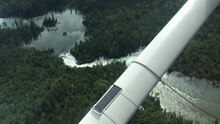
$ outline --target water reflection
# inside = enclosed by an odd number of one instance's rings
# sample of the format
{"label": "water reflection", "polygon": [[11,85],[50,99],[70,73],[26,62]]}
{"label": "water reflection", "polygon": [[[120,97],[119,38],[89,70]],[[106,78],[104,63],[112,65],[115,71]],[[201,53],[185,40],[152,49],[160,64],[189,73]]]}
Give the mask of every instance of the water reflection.
{"label": "water reflection", "polygon": [[19,26],[25,25],[30,23],[30,21],[25,19],[19,18],[0,18],[0,29],[14,29],[18,27]]}
{"label": "water reflection", "polygon": [[[85,28],[82,23],[83,21],[83,16],[78,12],[74,10],[66,10],[62,12],[51,12],[45,15],[32,18],[32,19],[12,18],[0,18],[0,28],[10,28],[10,29],[19,27],[17,26],[20,25],[29,25],[32,21],[40,27],[45,27],[44,28],[44,31],[32,42],[29,44],[24,45],[28,47],[33,47],[37,49],[38,50],[44,50],[53,49],[55,53],[55,54],[59,54],[63,52],[65,52],[72,48],[75,44],[77,42],[84,39]],[[56,22],[57,23],[53,24],[53,19],[52,21],[53,18]],[[46,17],[48,19],[45,24]],[[43,26],[43,22],[45,25]]]}
{"label": "water reflection", "polygon": [[[75,43],[79,41],[84,39],[84,36],[85,28],[82,23],[83,22],[83,18],[82,15],[81,15],[76,12],[72,12],[71,10],[67,10],[61,13],[53,13],[54,18],[57,20],[57,25],[54,27],[45,27],[46,30],[43,32],[41,34],[36,41],[32,42],[33,43],[26,45],[29,47],[33,47],[39,50],[43,50],[54,49],[55,53],[55,54],[59,54],[63,52],[67,51],[73,47]],[[42,25],[45,18],[46,17],[50,17],[52,13],[50,13],[44,16],[40,16],[33,19],[34,22],[38,25]],[[65,32],[65,36],[64,34]]]}

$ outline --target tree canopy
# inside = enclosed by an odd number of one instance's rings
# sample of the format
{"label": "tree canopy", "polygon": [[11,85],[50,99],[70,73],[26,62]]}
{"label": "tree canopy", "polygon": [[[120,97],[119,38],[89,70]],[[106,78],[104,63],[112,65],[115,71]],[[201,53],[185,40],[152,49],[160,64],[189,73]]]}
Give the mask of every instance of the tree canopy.
{"label": "tree canopy", "polygon": [[[77,124],[95,103],[104,93],[108,88],[122,73],[126,68],[125,63],[113,63],[106,66],[99,65],[92,68],[70,68],[64,65],[62,59],[53,54],[52,50],[44,51],[38,51],[32,48],[27,48],[21,47],[21,44],[25,38],[27,32],[16,33],[21,29],[7,29],[7,31],[0,29],[0,40],[1,38],[0,47],[0,91],[0,122],[6,124],[16,123],[19,124],[28,123],[37,124],[59,124],[63,123],[68,124]],[[157,122],[164,123],[162,122],[187,123],[191,123],[190,121],[186,121],[178,117],[169,116],[160,108],[159,101],[149,97],[146,103],[146,110],[139,115],[146,113],[152,113],[152,117],[148,117],[151,123]],[[147,121],[136,118],[130,122],[144,123]],[[164,119],[159,120],[155,117],[156,115]],[[22,30],[29,30],[28,26]],[[156,109],[150,109],[153,105]],[[6,35],[11,37],[3,37]],[[147,104],[152,104],[149,107]]]}
{"label": "tree canopy", "polygon": [[[5,124],[16,123],[21,123],[58,124],[62,123],[73,124],[78,123],[86,113],[102,95],[106,90],[122,73],[126,68],[125,63],[120,63],[116,62],[105,66],[99,65],[92,68],[70,68],[64,65],[62,59],[53,54],[53,50],[42,51],[38,51],[33,48],[24,48],[23,44],[28,43],[39,36],[43,29],[32,22],[28,25],[21,25],[14,29],[0,29],[0,122]],[[0,0],[0,16],[8,17],[9,16],[32,17],[48,12],[48,11],[63,8],[67,6],[76,8],[82,12],[85,16],[84,24],[87,28],[86,35],[88,38],[75,46],[70,52],[77,57],[80,63],[90,62],[99,57],[103,56],[107,58],[124,56],[136,50],[142,46],[146,46],[185,1],[183,0],[93,0]],[[211,80],[216,80],[219,84],[219,58],[219,25],[219,13],[215,13],[193,40],[193,42],[187,48],[171,69],[172,71],[176,70],[192,76],[205,77]],[[168,113],[160,108],[160,101],[156,98],[148,97],[143,105],[145,110],[137,113],[129,123],[132,124],[136,123],[140,124],[171,123],[193,123],[182,118],[172,113]]]}

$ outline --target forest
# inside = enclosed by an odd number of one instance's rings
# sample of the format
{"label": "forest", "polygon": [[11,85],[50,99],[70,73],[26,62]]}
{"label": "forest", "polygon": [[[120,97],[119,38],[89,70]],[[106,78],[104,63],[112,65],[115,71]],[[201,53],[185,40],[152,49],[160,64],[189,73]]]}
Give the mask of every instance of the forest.
{"label": "forest", "polygon": [[63,9],[67,4],[67,1],[72,1],[70,0],[0,0],[0,17],[19,17],[28,18],[38,16],[46,13],[49,11],[54,10],[59,11]]}
{"label": "forest", "polygon": [[[18,29],[0,29],[0,97],[0,122],[4,124],[72,124],[77,124],[93,105],[102,95],[107,89],[121,74],[126,68],[125,63],[113,63],[106,66],[99,65],[92,68],[70,68],[64,65],[62,59],[53,54],[53,50],[43,51],[38,51],[33,48],[27,48],[21,47],[25,39],[28,43],[31,39],[29,36],[35,37],[35,32],[31,31],[30,26],[26,26]],[[178,124],[181,123],[188,124],[193,122],[184,120],[180,117],[176,117],[175,113],[168,113],[160,108],[159,100],[156,98],[148,97],[144,103],[145,111],[140,112],[131,120],[130,124],[136,123],[141,124],[150,123],[148,124],[163,123],[167,124],[174,123]]]}
{"label": "forest", "polygon": [[[33,48],[27,48],[22,45],[32,42],[39,36],[43,29],[32,22],[28,25],[19,24],[16,29],[0,29],[0,123],[7,124],[59,124],[63,123],[68,124],[77,124],[82,118],[107,89],[122,73],[126,68],[125,63],[120,63],[116,62],[105,66],[99,65],[92,68],[70,68],[64,65],[62,59],[53,53],[53,50],[43,51],[38,51]],[[84,22],[83,22],[87,29],[86,34],[88,38],[75,46],[71,51],[80,63],[90,62],[102,56],[109,58],[117,58],[128,54],[148,44],[158,32],[183,4],[185,0],[94,0],[0,0],[0,17],[13,17],[13,16],[26,18],[41,15],[51,11],[58,11],[68,7],[75,8],[85,15]],[[218,23],[220,20],[219,7],[217,11],[205,25],[178,59],[170,71],[180,71],[187,75],[206,78],[214,81],[216,84],[220,82],[218,75],[220,75],[220,61],[219,40],[220,36],[218,34],[220,28]],[[187,124],[193,122],[185,120],[181,117],[177,117],[174,113],[170,113],[161,109],[159,98],[148,97],[143,105],[146,110],[138,112],[128,124],[171,124]]]}
{"label": "forest", "polygon": [[[156,35],[171,18],[183,4],[186,1],[178,0],[168,0],[164,1],[162,0],[152,1],[148,0],[138,1],[127,1],[125,4],[122,0],[121,2],[110,1],[103,3],[102,0],[98,0],[92,3],[90,3],[87,7],[86,2],[82,2],[78,8],[82,11],[85,16],[84,24],[87,28],[85,35],[89,37],[86,40],[81,42],[74,47],[70,52],[75,56],[79,63],[84,63],[91,62],[100,57],[111,58],[118,58],[129,54],[136,51],[141,48],[147,46]],[[200,78],[205,78],[211,81],[214,86],[219,87],[220,83],[220,53],[219,49],[220,45],[220,38],[219,34],[220,30],[220,24],[218,23],[220,20],[220,7],[218,7],[214,13],[201,29],[179,57],[169,71],[177,71],[181,72],[186,75],[195,77]],[[114,6],[108,6],[112,4]]]}
{"label": "forest", "polygon": [[85,35],[89,38],[77,45],[70,51],[76,58],[79,63],[84,63],[91,62],[100,57],[111,58],[118,58],[129,54],[136,51],[141,47],[147,46],[156,35],[163,27],[172,17],[183,4],[185,0],[160,0],[152,1],[148,0],[136,1],[130,0],[118,2],[113,0],[111,1],[106,1],[98,0],[92,4],[84,2],[78,8],[82,11],[85,16],[85,19],[83,23],[87,28]]}
{"label": "forest", "polygon": [[219,36],[220,28],[220,7],[218,7],[216,11],[213,13],[209,19],[200,30],[183,52],[171,68],[170,71],[177,71],[181,72],[186,75],[201,78],[205,78],[211,80],[213,85],[217,87],[220,87],[220,34]]}

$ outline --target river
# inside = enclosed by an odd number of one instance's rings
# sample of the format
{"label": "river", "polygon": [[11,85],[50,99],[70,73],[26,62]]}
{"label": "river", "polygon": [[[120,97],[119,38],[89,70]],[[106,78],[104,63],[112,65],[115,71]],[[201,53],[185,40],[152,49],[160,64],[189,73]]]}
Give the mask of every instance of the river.
{"label": "river", "polygon": [[[78,11],[72,10],[66,10],[64,11],[59,13],[51,12],[42,16],[35,17],[27,20],[26,19],[16,18],[8,18],[6,19],[0,18],[0,27],[5,28],[16,28],[14,22],[14,20],[21,21],[25,24],[26,23],[30,23],[28,22],[32,21],[39,26],[42,27],[43,22],[45,18],[45,17],[49,17],[54,16],[54,18],[58,20],[58,24],[54,28],[48,29],[50,28],[44,28],[44,30],[38,37],[38,39],[30,43],[25,45],[27,47],[33,47],[38,50],[44,50],[53,49],[55,53],[55,54],[59,54],[72,48],[75,44],[75,43],[80,41],[84,39],[85,28],[82,23],[83,21],[83,17]],[[63,35],[64,31],[68,35]]]}
{"label": "river", "polygon": [[[192,77],[188,77],[178,72],[173,72],[169,74],[165,74],[162,79],[162,81],[163,81],[189,100],[198,106],[212,114],[220,118],[220,89],[218,88],[214,88],[208,80],[204,79],[200,79]],[[214,123],[215,119],[195,107],[179,96],[166,86],[159,82],[153,90],[151,94],[152,96],[156,96],[159,97],[161,106],[164,109],[171,112],[175,112],[177,115],[182,116],[187,119],[194,120],[195,124],[197,122],[204,124]],[[106,65],[114,61],[125,61],[127,65],[131,64],[132,61],[140,54],[142,50],[140,50],[126,57],[123,57],[119,59],[105,59],[101,58],[91,63],[90,63],[79,65],[76,64],[77,61],[75,59],[69,52],[60,54],[60,57],[62,57],[65,64],[70,67],[91,67],[100,64]]]}
{"label": "river", "polygon": [[[51,16],[53,14],[58,21],[57,30],[49,30],[45,29],[38,38],[37,40],[29,44],[25,45],[25,47],[33,47],[38,50],[42,50],[53,49],[58,56],[63,59],[65,65],[72,67],[92,67],[98,64],[106,65],[114,61],[125,61],[128,66],[140,53],[141,53],[142,49],[125,57],[118,59],[105,59],[101,58],[91,63],[79,65],[76,64],[77,62],[73,56],[68,52],[74,45],[77,42],[84,39],[85,28],[82,23],[83,21],[83,16],[76,11],[72,10],[67,10],[62,13],[49,13],[45,15],[26,20],[18,18],[8,18],[6,19],[0,18],[0,24],[1,28],[16,28],[13,24],[14,20],[22,20],[27,24],[30,20],[34,21],[37,25],[42,26],[42,23],[45,17]],[[185,76],[178,72],[173,72],[163,76],[162,80],[174,89],[179,93],[198,106],[202,108],[212,114],[220,118],[220,89],[214,87],[210,85],[210,81],[203,79],[192,78]],[[159,82],[153,90],[150,95],[159,97],[161,106],[164,110],[165,109],[170,112],[175,112],[177,115],[182,116],[187,119],[194,120],[195,123],[200,122],[201,124],[205,124],[214,123],[215,119],[206,114],[198,109],[176,94],[166,86]],[[62,36],[64,32],[68,32],[66,36]]]}
{"label": "river", "polygon": [[[218,88],[214,88],[208,80],[204,79],[200,79],[193,77],[189,77],[182,74],[178,72],[173,72],[169,74],[165,74],[162,78],[162,81],[169,85],[170,86],[174,89],[180,94],[201,108],[219,118],[220,118],[220,89]],[[171,90],[171,89],[159,82],[149,95],[159,97],[160,101],[160,104],[163,109],[165,109],[170,112],[175,112],[178,116],[182,116],[186,119],[192,120],[195,122],[193,123],[210,124],[215,123],[215,118],[212,117],[197,108],[179,96]],[[106,65],[111,62],[116,61],[122,62],[125,61],[128,66],[129,66],[134,59],[140,54],[142,50],[140,48],[140,50],[125,57],[123,57],[119,59],[105,59],[101,58],[91,63],[81,64],[83,65],[77,65],[76,62],[77,62],[73,56],[68,52],[60,54],[60,57],[63,58],[64,64],[70,67],[92,67],[98,64],[101,64]]]}
{"label": "river", "polygon": [[[196,105],[208,112],[220,118],[220,89],[218,88],[213,88],[213,86],[208,84],[209,81],[205,79],[192,78],[185,76],[182,74],[178,72],[173,72],[169,74],[165,74],[162,79],[162,81],[163,81],[174,89],[180,94],[189,100]],[[159,94],[159,96],[161,107],[171,112],[174,112],[182,116],[187,119],[194,120],[195,122],[199,122],[203,124],[215,123],[215,118],[214,118],[203,112],[179,96],[171,90],[171,89],[159,82],[158,84],[153,90],[151,95],[156,96],[154,95]]]}

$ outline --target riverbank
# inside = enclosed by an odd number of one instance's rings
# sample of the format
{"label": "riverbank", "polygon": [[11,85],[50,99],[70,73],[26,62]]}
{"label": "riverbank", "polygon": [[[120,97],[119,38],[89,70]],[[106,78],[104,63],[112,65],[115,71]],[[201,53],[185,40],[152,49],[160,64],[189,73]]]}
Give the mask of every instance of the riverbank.
{"label": "riverbank", "polygon": [[[85,1],[75,0],[71,2],[69,1],[63,1],[57,0],[61,5],[54,5],[54,9],[57,6],[61,8],[64,6],[70,6],[78,9],[85,15],[83,23],[86,27],[85,35],[87,38],[81,42],[75,45],[71,52],[71,53],[76,59],[79,64],[91,62],[101,57],[106,58],[120,58],[138,50],[142,46],[146,46],[162,28],[167,22],[177,11],[185,1],[173,0],[164,1],[160,0],[156,1],[137,1],[135,2],[131,0],[127,1],[113,1],[102,2],[101,0],[93,1]],[[219,74],[220,76],[220,63],[219,65],[220,57],[219,58],[220,52],[218,49],[220,45],[218,41],[220,40],[218,32],[220,28],[219,24],[217,23],[220,18],[219,12],[220,6],[206,24],[187,47],[183,53],[174,64],[169,71],[179,71],[189,76],[201,78],[206,78],[212,81],[214,86],[219,87],[220,83]],[[53,5],[51,0],[48,4],[41,2],[36,2],[35,0],[31,0],[30,3],[34,3],[38,6],[49,6]],[[20,4],[14,4],[14,1],[13,6],[18,6],[10,10],[14,12],[17,8],[22,15],[25,15],[26,9],[20,11],[21,7]],[[26,7],[33,9],[28,12],[34,16],[36,12],[31,11],[40,11],[41,9],[36,10],[26,3],[25,2]],[[8,1],[0,2],[0,6],[4,6],[0,9],[4,9],[6,4],[12,4],[9,0]],[[13,12],[8,14],[8,16],[13,16]],[[20,15],[18,13],[14,13],[16,17]],[[53,7],[47,7],[52,10]]]}
{"label": "riverbank", "polygon": [[194,77],[190,77],[186,76],[181,73],[177,72],[173,72],[169,74],[165,74],[162,79],[162,81],[169,85],[171,87],[177,92],[183,96],[194,104],[211,114],[214,115],[215,117],[208,115],[208,114],[200,110],[196,107],[185,100],[174,92],[168,87],[159,82],[157,86],[153,89],[152,94],[153,96],[157,95],[159,97],[161,104],[162,108],[164,108],[171,112],[173,112],[178,113],[176,114],[183,117],[186,119],[192,119],[196,122],[203,124],[215,123],[215,118],[216,117],[220,118],[220,92],[219,88],[213,88],[213,86],[208,84],[209,81],[206,79],[199,79]]}
{"label": "riverbank", "polygon": [[98,0],[92,4],[88,5],[89,3],[85,2],[80,6],[78,8],[85,16],[83,24],[85,25],[87,29],[85,35],[89,38],[84,41],[79,43],[71,50],[71,54],[77,59],[78,64],[80,64],[92,62],[96,59],[103,57],[108,59],[111,58],[119,58],[127,55],[138,50],[141,47],[147,46],[148,44],[172,17],[183,4],[186,0],[163,0],[151,1],[143,0],[145,1],[121,0],[119,2],[115,0],[111,1],[104,1]]}
{"label": "riverbank", "polygon": [[174,71],[178,71],[183,73],[184,74],[189,76],[201,78],[205,78],[212,81],[212,85],[216,87],[220,87],[220,48],[220,34],[219,36],[220,28],[220,5],[214,13],[213,13],[209,19],[192,40],[183,52],[178,58],[177,60],[172,67],[171,66],[170,72]]}
{"label": "riverbank", "polygon": [[[25,25],[22,29],[17,28],[13,29],[0,29],[0,66],[0,91],[0,122],[5,124],[12,123],[43,123],[52,124],[56,123],[77,124],[107,89],[122,73],[126,68],[125,63],[116,62],[109,64],[106,66],[98,65],[92,68],[70,68],[64,65],[62,59],[53,53],[53,50],[47,50],[39,51],[32,48],[22,47],[24,42],[29,43],[34,37],[39,35],[40,33],[35,34],[37,30],[31,31],[36,28],[30,25]],[[175,116],[173,113],[165,113],[160,107],[160,101],[150,96],[145,103],[145,111],[139,113],[136,117],[131,120],[131,123],[168,123],[170,122],[187,124],[192,122]],[[146,120],[139,119],[144,115],[153,115],[151,116],[147,116]],[[159,121],[157,117],[161,118]]]}
{"label": "riverbank", "polygon": [[[45,50],[52,49],[54,50],[54,54],[59,55],[59,54],[67,51],[73,47],[76,43],[84,39],[85,28],[82,23],[83,21],[83,15],[76,11],[77,10],[67,9],[60,13],[52,12],[48,12],[50,13],[34,18],[33,18],[28,19],[34,21],[37,25],[42,26],[45,19],[46,18],[54,18],[55,21],[56,19],[58,23],[56,25],[55,30],[52,30],[55,28],[44,28],[44,30],[41,34],[37,39],[30,43],[25,45],[27,47],[32,47],[36,49],[41,51]],[[66,34],[64,37],[63,33],[66,32]]]}
{"label": "riverbank", "polygon": [[61,11],[67,6],[70,1],[68,0],[46,0],[48,1],[42,0],[0,0],[0,17],[18,17],[29,18],[39,16],[44,14],[48,12],[49,11]]}
{"label": "riverbank", "polygon": [[[124,2],[122,1],[119,3],[113,3],[105,4],[101,7],[99,1],[95,2],[86,8],[78,7],[85,15],[85,19],[83,23],[87,29],[85,35],[89,38],[84,41],[76,45],[71,49],[71,53],[77,60],[78,64],[89,63],[94,61],[101,57],[108,59],[115,58],[119,58],[130,54],[140,48],[147,45],[177,11],[181,6],[185,2],[181,1],[159,1],[148,2],[144,1],[142,2],[133,3],[133,6],[129,6],[129,4],[120,5]],[[220,50],[219,52],[220,43],[219,42],[220,38],[218,33],[220,28],[219,24],[220,16],[220,8],[219,6],[206,23],[197,34],[195,37],[186,48],[178,59],[171,68],[170,72],[174,71],[178,71],[186,75],[194,77],[202,78],[206,78],[212,81],[212,85],[219,88],[220,82],[220,77],[219,79],[220,71]],[[87,6],[86,2],[81,4]],[[113,7],[109,7],[110,4],[113,4]],[[110,46],[112,47],[105,47]]]}
{"label": "riverbank", "polygon": [[[206,111],[219,118],[220,118],[220,114],[219,116],[220,111],[219,106],[220,108],[220,92],[219,88],[214,87],[209,84],[212,84],[212,81],[210,81],[204,78],[202,79],[187,76],[179,72],[173,72],[165,74],[162,78],[162,82],[163,81],[174,89],[180,94],[193,103]],[[215,117],[209,115],[200,110],[196,107],[191,104],[171,90],[171,89],[159,82],[152,91],[150,95],[155,97],[155,96],[159,98],[161,107],[167,111],[176,113],[177,115],[182,117],[185,119],[193,120],[194,123],[199,123],[204,124],[211,123],[215,123],[216,120]],[[66,65],[72,68],[73,67],[81,68],[92,67],[99,65],[103,65],[105,66],[110,64],[113,62],[124,62],[128,66],[132,63],[141,52],[143,50],[141,50],[137,52],[127,56],[128,57],[124,57],[117,59],[105,59],[101,58],[91,63],[87,63],[79,65],[77,63],[75,58],[69,53],[64,53],[60,54],[60,56],[65,64]]]}
{"label": "riverbank", "polygon": [[[78,44],[71,50],[71,54],[76,58],[78,64],[89,63],[94,61],[101,57],[108,59],[111,58],[119,58],[127,55],[135,51],[139,48],[147,45],[174,14],[181,7],[182,3],[180,1],[176,2],[172,1],[161,2],[160,0],[149,3],[143,3],[139,5],[141,3],[136,3],[131,9],[130,6],[126,6],[118,7],[121,4],[116,4],[117,6],[113,6],[118,9],[112,10],[107,7],[106,9],[100,8],[95,2],[92,6],[95,10],[87,12],[85,9],[85,19],[84,23],[87,28],[86,35],[88,39]],[[186,48],[171,68],[170,72],[174,71],[178,71],[192,77],[202,78],[206,78],[212,81],[212,85],[216,87],[220,87],[220,53],[219,49],[220,45],[219,40],[220,24],[218,23],[220,19],[220,7],[219,6],[209,19]],[[172,6],[172,10],[168,6]],[[105,47],[110,46],[112,47]]]}
{"label": "riverbank", "polygon": [[[5,66],[0,66],[0,77],[1,93],[0,109],[4,111],[11,111],[7,113],[0,113],[1,118],[0,122],[5,123],[21,123],[23,122],[30,123],[34,121],[40,123],[78,123],[79,121],[97,100],[125,69],[126,67],[124,63],[117,63],[107,64],[107,66],[98,65],[92,68],[73,68],[71,69],[63,65],[62,60],[57,57],[52,51],[39,51],[28,48],[23,48],[18,44],[14,46],[4,44],[0,44],[1,51],[0,58],[0,64]],[[131,123],[191,123],[190,121],[186,121],[181,118],[177,118],[175,114],[165,113],[160,107],[159,101],[151,97],[146,100],[151,101],[144,104],[146,110],[143,112],[139,112]],[[21,31],[20,33],[11,33],[10,37],[0,38],[6,43],[23,42],[23,38],[26,33]],[[14,37],[15,34],[19,36]]]}

